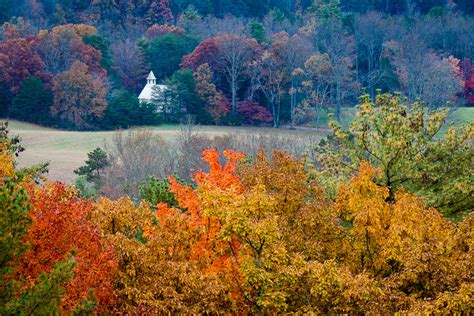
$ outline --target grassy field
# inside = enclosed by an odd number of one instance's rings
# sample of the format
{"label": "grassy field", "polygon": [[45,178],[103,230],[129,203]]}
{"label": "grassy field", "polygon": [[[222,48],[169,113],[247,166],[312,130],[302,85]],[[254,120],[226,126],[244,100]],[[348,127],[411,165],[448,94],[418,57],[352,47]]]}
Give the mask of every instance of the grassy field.
{"label": "grassy field", "polygon": [[[50,161],[50,173],[46,176],[53,180],[65,182],[73,182],[75,177],[73,171],[83,164],[87,157],[87,153],[98,147],[103,147],[105,144],[110,143],[115,132],[84,132],[64,131],[41,127],[33,124],[15,121],[9,121],[9,128],[12,135],[19,135],[22,139],[22,143],[26,150],[21,155],[18,160],[19,166],[26,166],[40,162]],[[322,132],[307,131],[300,131],[280,129],[231,127],[205,126],[199,126],[194,128],[195,131],[209,136],[219,136],[236,133],[275,133],[297,137],[300,135],[305,135],[315,133],[322,136]],[[174,125],[166,125],[162,126],[147,128],[167,140],[171,141],[179,135],[182,127]]]}
{"label": "grassy field", "polygon": [[[115,132],[82,132],[64,131],[41,127],[36,125],[11,120],[10,125],[11,133],[20,135],[26,151],[22,153],[18,161],[20,166],[27,166],[39,162],[50,161],[50,179],[66,182],[73,182],[75,177],[73,171],[84,163],[88,153],[97,147],[101,147],[110,142]],[[322,137],[327,132],[321,131],[299,131],[284,129],[233,127],[199,126],[194,129],[200,133],[210,136],[221,136],[226,134],[243,133],[253,134],[262,133],[275,133],[281,135],[297,137],[310,134]],[[460,108],[450,113],[447,125],[459,125],[465,122],[474,121],[474,108]],[[174,125],[165,125],[157,127],[148,128],[170,142],[177,137],[181,131],[181,127]],[[342,125],[348,126],[355,115],[354,110],[351,109],[343,112]]]}

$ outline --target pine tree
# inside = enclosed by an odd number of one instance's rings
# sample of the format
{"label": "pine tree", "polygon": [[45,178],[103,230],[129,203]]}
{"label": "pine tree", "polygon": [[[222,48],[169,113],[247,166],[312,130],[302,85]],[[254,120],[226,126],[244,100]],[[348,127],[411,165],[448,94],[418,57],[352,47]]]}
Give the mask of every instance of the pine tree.
{"label": "pine tree", "polygon": [[101,171],[109,165],[109,162],[107,158],[107,154],[104,150],[100,148],[95,148],[92,152],[88,153],[88,159],[85,163],[87,164],[81,167],[74,171],[75,174],[86,177],[86,179],[89,183],[93,183],[96,189],[99,189],[101,185]]}
{"label": "pine tree", "polygon": [[53,102],[53,98],[51,90],[45,88],[41,80],[31,75],[21,86],[18,94],[14,99],[12,108],[10,114],[12,118],[35,123],[43,124],[47,124],[51,122],[50,112],[50,108]]}

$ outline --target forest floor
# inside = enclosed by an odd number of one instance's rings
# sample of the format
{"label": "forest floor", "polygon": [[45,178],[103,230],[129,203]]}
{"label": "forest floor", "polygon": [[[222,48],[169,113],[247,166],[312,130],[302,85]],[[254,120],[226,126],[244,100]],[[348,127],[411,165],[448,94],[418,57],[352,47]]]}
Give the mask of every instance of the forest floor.
{"label": "forest floor", "polygon": [[[83,132],[57,130],[23,122],[9,121],[9,128],[12,134],[21,136],[23,145],[26,149],[20,156],[18,160],[19,166],[28,166],[36,163],[50,161],[50,171],[47,177],[52,180],[70,183],[74,181],[75,177],[73,171],[83,164],[87,157],[87,153],[98,147],[103,147],[107,144],[110,144],[115,131]],[[326,124],[320,130],[310,129],[295,130],[285,129],[234,127],[208,126],[194,126],[192,131],[208,136],[221,136],[229,134],[258,134],[267,133],[285,136],[296,136],[309,135],[322,137],[329,132]],[[448,125],[459,125],[465,122],[474,121],[474,108],[460,108],[449,114]],[[164,125],[156,127],[146,127],[169,142],[177,138],[184,127],[176,125]],[[347,127],[354,116],[354,110],[344,112],[341,124]]]}

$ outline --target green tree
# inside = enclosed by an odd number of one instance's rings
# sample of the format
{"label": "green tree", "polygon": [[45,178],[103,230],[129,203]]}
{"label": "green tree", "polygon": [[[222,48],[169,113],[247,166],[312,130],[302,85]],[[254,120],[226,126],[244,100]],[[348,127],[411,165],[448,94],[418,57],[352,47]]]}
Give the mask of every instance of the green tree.
{"label": "green tree", "polygon": [[248,32],[250,37],[255,39],[258,43],[267,42],[268,40],[265,29],[262,23],[257,22],[253,22],[251,23],[250,23]]}
{"label": "green tree", "polygon": [[124,90],[117,90],[113,92],[106,110],[103,122],[104,127],[109,128],[127,128],[133,126],[154,125],[159,123],[155,105],[146,103],[140,103],[136,96]]}
{"label": "green tree", "polygon": [[0,0],[0,24],[1,24],[9,20],[11,16],[10,17],[12,6],[12,0]]}
{"label": "green tree", "polygon": [[446,215],[460,214],[464,211],[472,210],[474,203],[474,172],[472,168],[474,161],[474,122],[458,128],[451,128],[445,133],[441,130],[446,119],[447,111],[428,113],[421,102],[410,104],[398,95],[383,94],[377,96],[374,103],[366,94],[361,99],[361,103],[358,107],[357,117],[347,131],[333,122],[333,134],[321,143],[317,150],[317,161],[321,167],[318,172],[320,178],[331,190],[330,194],[334,195],[337,182],[346,181],[355,174],[361,162],[368,161],[381,171],[381,177],[377,178],[377,184],[387,187],[389,191],[387,201],[393,201],[397,189],[401,187],[425,197],[430,205],[439,209]]}
{"label": "green tree", "polygon": [[39,79],[33,76],[31,76],[23,82],[18,94],[14,99],[12,108],[10,112],[10,116],[17,119],[35,123],[43,124],[47,125],[51,123],[50,108],[53,103],[53,98],[52,91],[44,86],[43,82]]}
{"label": "green tree", "polygon": [[311,6],[308,11],[316,14],[320,19],[327,20],[333,18],[341,19],[342,17],[341,5],[340,0],[313,0],[313,4]]}
{"label": "green tree", "polygon": [[196,39],[190,36],[171,33],[155,38],[148,43],[142,44],[145,56],[158,80],[162,80],[171,76],[174,72],[178,70],[182,59],[184,55],[191,53],[198,43]]}
{"label": "green tree", "polygon": [[195,123],[202,124],[212,124],[212,118],[206,110],[205,111],[204,103],[197,93],[196,90],[196,85],[192,70],[181,70],[174,73],[173,75],[167,83],[173,93],[173,102],[178,103],[177,107],[186,109],[186,113],[192,116]]}
{"label": "green tree", "polygon": [[164,203],[174,207],[178,207],[178,204],[173,194],[170,190],[170,186],[171,184],[169,180],[165,179],[161,181],[155,177],[151,175],[146,181],[140,188],[139,191],[140,198],[150,203],[154,206],[158,205],[160,203]]}
{"label": "green tree", "polygon": [[96,148],[91,152],[88,153],[88,160],[86,160],[85,165],[81,167],[74,171],[74,173],[80,176],[85,176],[88,183],[92,183],[97,190],[99,190],[101,186],[101,173],[109,164],[107,154],[104,150],[100,148]]}

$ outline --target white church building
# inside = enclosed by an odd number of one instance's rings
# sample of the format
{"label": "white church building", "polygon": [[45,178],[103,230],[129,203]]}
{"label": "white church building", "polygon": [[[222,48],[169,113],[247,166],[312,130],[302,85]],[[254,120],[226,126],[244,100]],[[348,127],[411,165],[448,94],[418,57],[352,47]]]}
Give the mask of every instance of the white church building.
{"label": "white church building", "polygon": [[[140,94],[138,98],[139,98],[140,103],[157,103],[157,99],[160,99],[160,94],[162,94],[169,88],[165,85],[160,85],[156,83],[157,80],[155,76],[152,71],[151,71],[147,79],[147,83],[146,85]],[[164,105],[162,104],[157,104],[158,108],[158,112],[162,112]]]}

